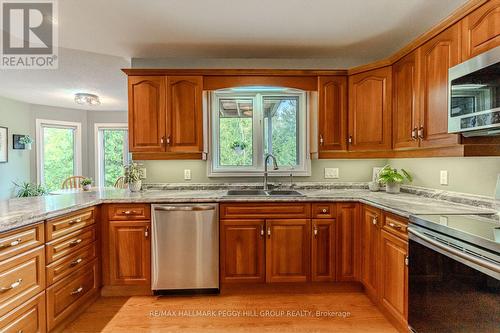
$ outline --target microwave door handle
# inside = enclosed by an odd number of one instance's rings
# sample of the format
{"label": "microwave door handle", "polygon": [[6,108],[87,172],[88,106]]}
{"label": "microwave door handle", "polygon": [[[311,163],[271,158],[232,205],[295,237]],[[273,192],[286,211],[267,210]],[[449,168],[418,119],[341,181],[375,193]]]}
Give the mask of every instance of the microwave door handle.
{"label": "microwave door handle", "polygon": [[464,264],[471,263],[482,268],[487,271],[489,275],[498,279],[500,278],[500,266],[496,265],[476,256],[466,253],[444,244],[431,238],[420,232],[410,227],[408,231],[410,235],[410,239],[416,241],[421,244],[430,248],[444,255],[451,256],[458,258],[460,262]]}

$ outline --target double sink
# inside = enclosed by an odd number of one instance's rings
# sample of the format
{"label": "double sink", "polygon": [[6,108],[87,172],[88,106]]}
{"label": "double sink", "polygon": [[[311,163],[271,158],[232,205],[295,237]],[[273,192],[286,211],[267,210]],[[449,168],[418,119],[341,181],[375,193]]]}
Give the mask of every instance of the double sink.
{"label": "double sink", "polygon": [[289,197],[294,196],[305,196],[302,193],[294,190],[266,190],[254,189],[250,189],[248,190],[228,190],[226,196],[265,196],[269,197],[270,196],[274,197],[283,196]]}

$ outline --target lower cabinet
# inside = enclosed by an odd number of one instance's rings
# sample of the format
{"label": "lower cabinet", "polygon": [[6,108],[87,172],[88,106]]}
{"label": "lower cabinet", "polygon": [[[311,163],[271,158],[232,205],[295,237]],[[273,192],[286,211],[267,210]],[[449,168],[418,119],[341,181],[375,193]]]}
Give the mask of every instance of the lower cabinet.
{"label": "lower cabinet", "polygon": [[46,300],[45,295],[45,290],[33,298],[10,312],[4,316],[0,318],[0,332],[46,333],[46,317],[45,304]]}
{"label": "lower cabinet", "polygon": [[336,279],[339,281],[354,281],[358,280],[359,270],[359,248],[360,244],[359,239],[359,205],[356,203],[339,203],[337,206],[337,221],[336,236],[337,240],[336,249]]}
{"label": "lower cabinet", "polygon": [[335,281],[335,226],[336,228],[335,219],[312,219],[312,226],[311,259],[311,281]]}
{"label": "lower cabinet", "polygon": [[380,255],[380,242],[381,212],[379,209],[363,204],[361,224],[361,266],[360,279],[363,284],[368,295],[372,300],[376,301],[378,298],[379,273]]}

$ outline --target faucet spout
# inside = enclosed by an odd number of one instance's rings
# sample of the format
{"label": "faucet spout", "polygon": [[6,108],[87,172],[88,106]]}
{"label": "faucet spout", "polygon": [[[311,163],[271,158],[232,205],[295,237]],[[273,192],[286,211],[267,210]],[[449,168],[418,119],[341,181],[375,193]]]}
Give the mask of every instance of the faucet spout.
{"label": "faucet spout", "polygon": [[267,154],[265,157],[264,165],[265,169],[264,174],[264,181],[263,186],[264,190],[268,190],[269,189],[268,180],[268,162],[270,158],[272,158],[273,164],[273,170],[278,170],[279,168],[275,156],[271,154]]}

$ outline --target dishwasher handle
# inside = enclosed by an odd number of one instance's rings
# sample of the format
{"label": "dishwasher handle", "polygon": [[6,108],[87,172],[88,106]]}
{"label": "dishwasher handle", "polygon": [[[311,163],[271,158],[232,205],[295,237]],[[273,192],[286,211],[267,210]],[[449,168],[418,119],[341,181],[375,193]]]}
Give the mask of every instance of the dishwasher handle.
{"label": "dishwasher handle", "polygon": [[201,205],[199,206],[157,206],[155,207],[155,211],[204,211],[215,210],[215,206]]}

